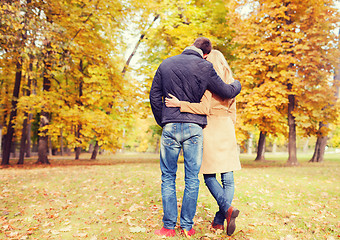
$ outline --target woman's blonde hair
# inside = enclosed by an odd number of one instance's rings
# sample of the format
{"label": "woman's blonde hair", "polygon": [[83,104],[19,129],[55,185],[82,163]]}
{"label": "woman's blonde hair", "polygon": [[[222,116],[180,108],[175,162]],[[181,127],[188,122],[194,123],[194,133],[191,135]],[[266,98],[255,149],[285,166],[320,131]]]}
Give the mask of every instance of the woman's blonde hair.
{"label": "woman's blonde hair", "polygon": [[213,49],[212,49],[210,53],[208,55],[207,60],[213,64],[214,68],[223,81],[227,83],[230,83],[234,81],[233,78],[231,69],[225,58],[221,52],[217,50]]}

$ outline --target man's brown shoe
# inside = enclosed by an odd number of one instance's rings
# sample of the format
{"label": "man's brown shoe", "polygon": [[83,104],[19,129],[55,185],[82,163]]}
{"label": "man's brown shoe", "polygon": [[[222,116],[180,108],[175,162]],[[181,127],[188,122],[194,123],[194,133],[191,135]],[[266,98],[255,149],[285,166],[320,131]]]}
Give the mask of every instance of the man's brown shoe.
{"label": "man's brown shoe", "polygon": [[226,216],[227,224],[227,235],[230,236],[233,234],[236,228],[235,218],[239,215],[239,210],[231,206],[226,213],[225,218]]}

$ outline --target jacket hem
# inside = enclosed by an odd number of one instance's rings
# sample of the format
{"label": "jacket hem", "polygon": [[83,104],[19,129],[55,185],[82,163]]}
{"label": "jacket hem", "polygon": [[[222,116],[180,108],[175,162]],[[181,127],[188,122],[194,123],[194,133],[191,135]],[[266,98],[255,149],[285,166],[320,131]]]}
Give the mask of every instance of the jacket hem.
{"label": "jacket hem", "polygon": [[204,123],[193,121],[177,120],[170,120],[168,121],[163,121],[162,124],[164,126],[168,123],[192,123],[197,124],[203,128],[208,124],[206,123]]}

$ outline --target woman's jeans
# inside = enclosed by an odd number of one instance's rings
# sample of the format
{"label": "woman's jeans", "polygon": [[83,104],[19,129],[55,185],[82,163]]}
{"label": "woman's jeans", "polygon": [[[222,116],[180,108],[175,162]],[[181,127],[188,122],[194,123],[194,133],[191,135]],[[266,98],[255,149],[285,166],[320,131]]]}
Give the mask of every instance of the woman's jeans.
{"label": "woman's jeans", "polygon": [[161,139],[160,160],[160,166],[162,173],[162,182],[161,187],[163,207],[163,223],[165,228],[170,229],[174,229],[176,225],[178,213],[177,207],[176,186],[175,180],[176,182],[177,163],[179,154],[182,148],[183,150],[185,173],[185,186],[181,210],[180,221],[180,225],[182,229],[190,230],[193,225],[193,221],[196,211],[197,201],[199,189],[199,181],[198,174],[202,163],[203,141],[203,136],[202,129],[199,125],[191,123],[169,123],[164,126]]}
{"label": "woman's jeans", "polygon": [[227,172],[225,173],[221,173],[221,179],[222,185],[218,182],[216,178],[216,174],[204,174],[204,177],[205,183],[211,193],[216,200],[219,207],[219,211],[215,214],[214,222],[215,224],[224,225],[225,215],[232,202],[234,194],[234,181],[233,172]]}

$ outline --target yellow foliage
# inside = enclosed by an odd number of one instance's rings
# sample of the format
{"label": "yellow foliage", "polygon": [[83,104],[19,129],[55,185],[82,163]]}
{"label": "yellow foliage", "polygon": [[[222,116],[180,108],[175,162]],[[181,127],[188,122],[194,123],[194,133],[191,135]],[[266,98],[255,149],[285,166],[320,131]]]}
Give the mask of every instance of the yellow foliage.
{"label": "yellow foliage", "polygon": [[[230,65],[234,66],[235,78],[241,80],[243,88],[238,100],[239,118],[243,119],[244,124],[257,127],[262,131],[275,135],[287,132],[287,117],[288,95],[296,95],[296,104],[294,114],[297,124],[307,134],[316,133],[318,129],[318,123],[322,121],[333,122],[337,111],[334,105],[334,94],[329,80],[333,69],[337,64],[335,56],[340,52],[334,43],[338,37],[331,31],[336,25],[339,18],[339,12],[331,6],[334,1],[323,1],[303,2],[297,0],[286,2],[275,0],[262,0],[253,5],[254,9],[246,18],[237,17],[232,25],[237,33],[233,41],[238,47],[234,51],[234,56],[238,59]],[[288,90],[288,84],[291,84],[292,88]]]}

